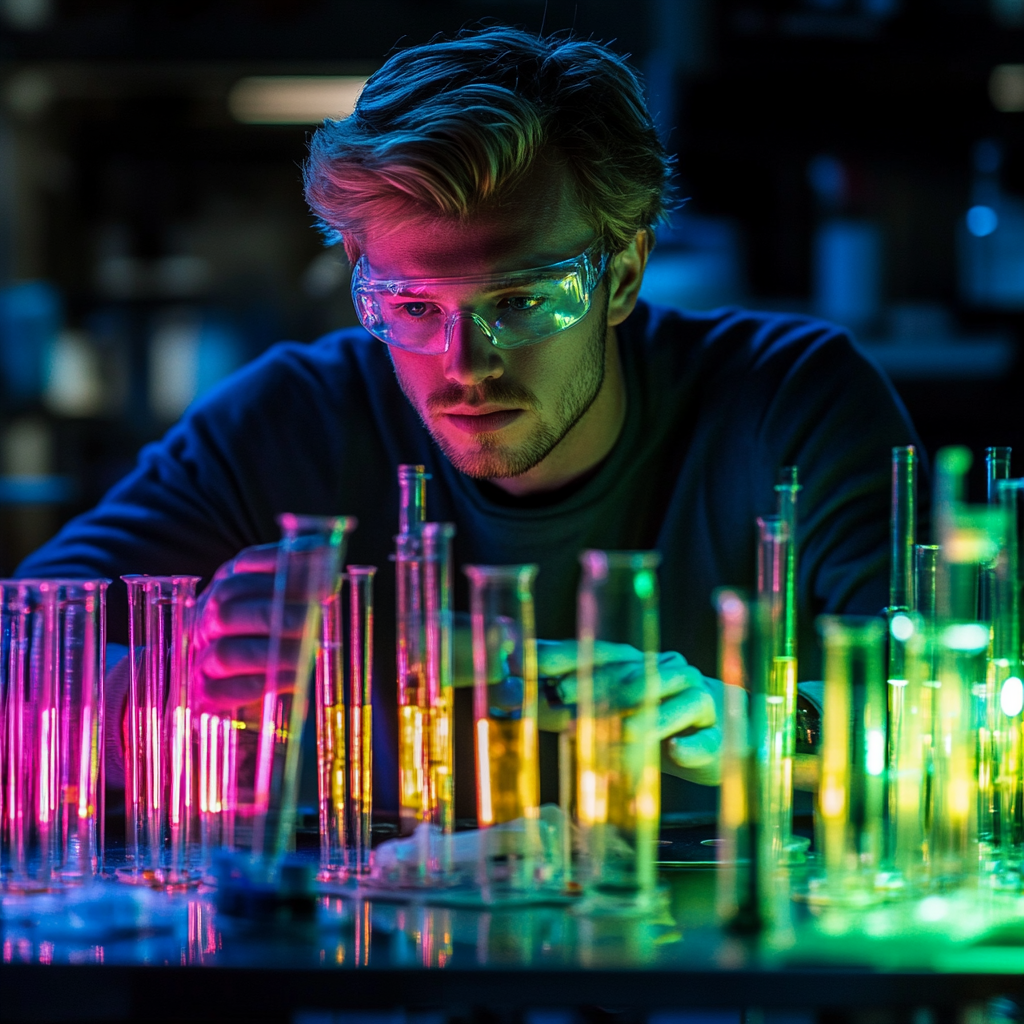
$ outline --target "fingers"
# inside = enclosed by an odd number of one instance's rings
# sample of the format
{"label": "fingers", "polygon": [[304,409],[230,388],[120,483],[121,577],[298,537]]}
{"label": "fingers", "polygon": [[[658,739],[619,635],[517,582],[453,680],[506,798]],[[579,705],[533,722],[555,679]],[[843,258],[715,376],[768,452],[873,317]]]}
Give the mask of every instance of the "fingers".
{"label": "fingers", "polygon": [[215,713],[258,702],[262,699],[265,680],[265,675],[235,676],[228,678],[208,678],[203,680],[198,700],[200,714],[204,712]]}
{"label": "fingers", "polygon": [[720,785],[720,762],[721,732],[717,726],[700,730],[688,736],[674,737],[665,741],[662,746],[662,769],[692,782],[704,785]]}
{"label": "fingers", "polygon": [[[274,577],[265,573],[246,573],[215,580],[208,589],[200,606],[197,626],[200,641],[235,635],[265,635],[270,632]],[[304,603],[290,602],[284,606],[283,631],[285,636],[300,637],[305,620],[307,608]]]}
{"label": "fingers", "polygon": [[[545,640],[538,640],[538,671],[541,676],[554,678],[576,672],[578,658],[578,643],[574,640],[553,641]],[[644,655],[638,649],[629,645],[595,640],[593,647],[593,662],[596,667],[612,663],[642,662]]]}
{"label": "fingers", "polygon": [[[204,679],[225,679],[236,676],[265,675],[267,668],[269,637],[223,637],[212,642],[197,654],[197,670]],[[280,649],[280,662],[279,677],[289,670],[292,681],[301,643],[296,639],[282,639]]]}
{"label": "fingers", "polygon": [[661,702],[658,709],[657,730],[659,738],[663,739],[687,729],[705,729],[715,725],[717,719],[715,704],[711,694],[702,687],[688,689]]}

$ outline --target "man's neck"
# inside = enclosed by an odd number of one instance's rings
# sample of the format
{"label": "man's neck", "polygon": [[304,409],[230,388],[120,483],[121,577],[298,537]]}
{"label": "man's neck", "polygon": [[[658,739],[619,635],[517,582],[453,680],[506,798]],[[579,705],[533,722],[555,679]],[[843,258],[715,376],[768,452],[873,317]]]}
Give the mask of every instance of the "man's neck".
{"label": "man's neck", "polygon": [[558,490],[589,473],[606,458],[619,438],[625,423],[627,407],[626,389],[616,330],[609,325],[606,336],[604,380],[595,400],[580,419],[542,462],[525,473],[515,477],[490,479],[491,483],[514,497]]}

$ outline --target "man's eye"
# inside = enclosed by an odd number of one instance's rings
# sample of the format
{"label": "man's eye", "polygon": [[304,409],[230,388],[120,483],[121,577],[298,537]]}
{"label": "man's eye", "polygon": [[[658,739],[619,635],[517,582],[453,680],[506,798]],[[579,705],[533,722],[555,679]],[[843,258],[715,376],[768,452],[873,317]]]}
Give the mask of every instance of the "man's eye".
{"label": "man's eye", "polygon": [[431,312],[435,308],[432,303],[422,302],[406,302],[397,307],[406,315],[413,318],[422,318]]}
{"label": "man's eye", "polygon": [[522,296],[512,296],[502,299],[499,306],[515,312],[522,312],[534,310],[540,306],[544,300],[539,296],[534,296],[524,295]]}

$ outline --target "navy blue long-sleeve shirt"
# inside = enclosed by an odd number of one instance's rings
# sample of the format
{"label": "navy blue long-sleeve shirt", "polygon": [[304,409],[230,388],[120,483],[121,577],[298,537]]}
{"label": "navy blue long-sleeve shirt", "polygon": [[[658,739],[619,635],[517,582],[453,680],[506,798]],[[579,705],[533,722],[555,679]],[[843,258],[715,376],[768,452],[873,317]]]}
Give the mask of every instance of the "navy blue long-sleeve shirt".
{"label": "navy blue long-sleeve shirt", "polygon": [[[840,328],[807,318],[731,309],[695,314],[641,304],[618,331],[627,397],[626,423],[611,453],[584,483],[545,498],[517,501],[460,473],[444,457],[399,389],[385,346],[360,329],[339,330],[311,344],[286,343],[274,347],[198,401],[161,441],[142,450],[136,469],[115,486],[96,508],[77,518],[18,568],[19,576],[109,576],[108,636],[124,643],[127,615],[122,573],[194,573],[207,579],[243,547],[279,539],[275,518],[281,512],[356,515],[360,521],[347,549],[350,562],[377,565],[375,665],[375,799],[384,808],[397,806],[393,571],[388,560],[397,526],[397,464],[422,463],[433,476],[428,488],[428,518],[456,523],[456,563],[539,563],[536,597],[538,635],[554,639],[574,636],[579,551],[586,548],[655,548],[661,552],[662,647],[679,651],[706,674],[715,675],[717,638],[710,593],[720,584],[755,588],[755,517],[775,512],[778,468],[796,464],[800,474],[799,568],[800,654],[812,676],[818,652],[812,623],[819,612],[877,613],[887,600],[890,448],[917,442],[892,386]],[[461,572],[457,571],[456,608],[468,606]]]}

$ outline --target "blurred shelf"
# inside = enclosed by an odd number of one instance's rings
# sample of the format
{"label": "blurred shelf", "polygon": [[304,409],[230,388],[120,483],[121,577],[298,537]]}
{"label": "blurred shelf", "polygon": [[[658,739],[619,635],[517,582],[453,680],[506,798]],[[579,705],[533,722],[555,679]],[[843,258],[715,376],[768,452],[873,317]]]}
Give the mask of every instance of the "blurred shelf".
{"label": "blurred shelf", "polygon": [[0,476],[0,505],[64,504],[73,500],[77,494],[77,486],[73,477],[67,476]]}
{"label": "blurred shelf", "polygon": [[859,342],[860,348],[874,360],[893,380],[960,379],[999,379],[1011,369],[1016,356],[1015,340],[1002,336],[981,336],[958,339],[915,340],[910,342],[875,339]]}

